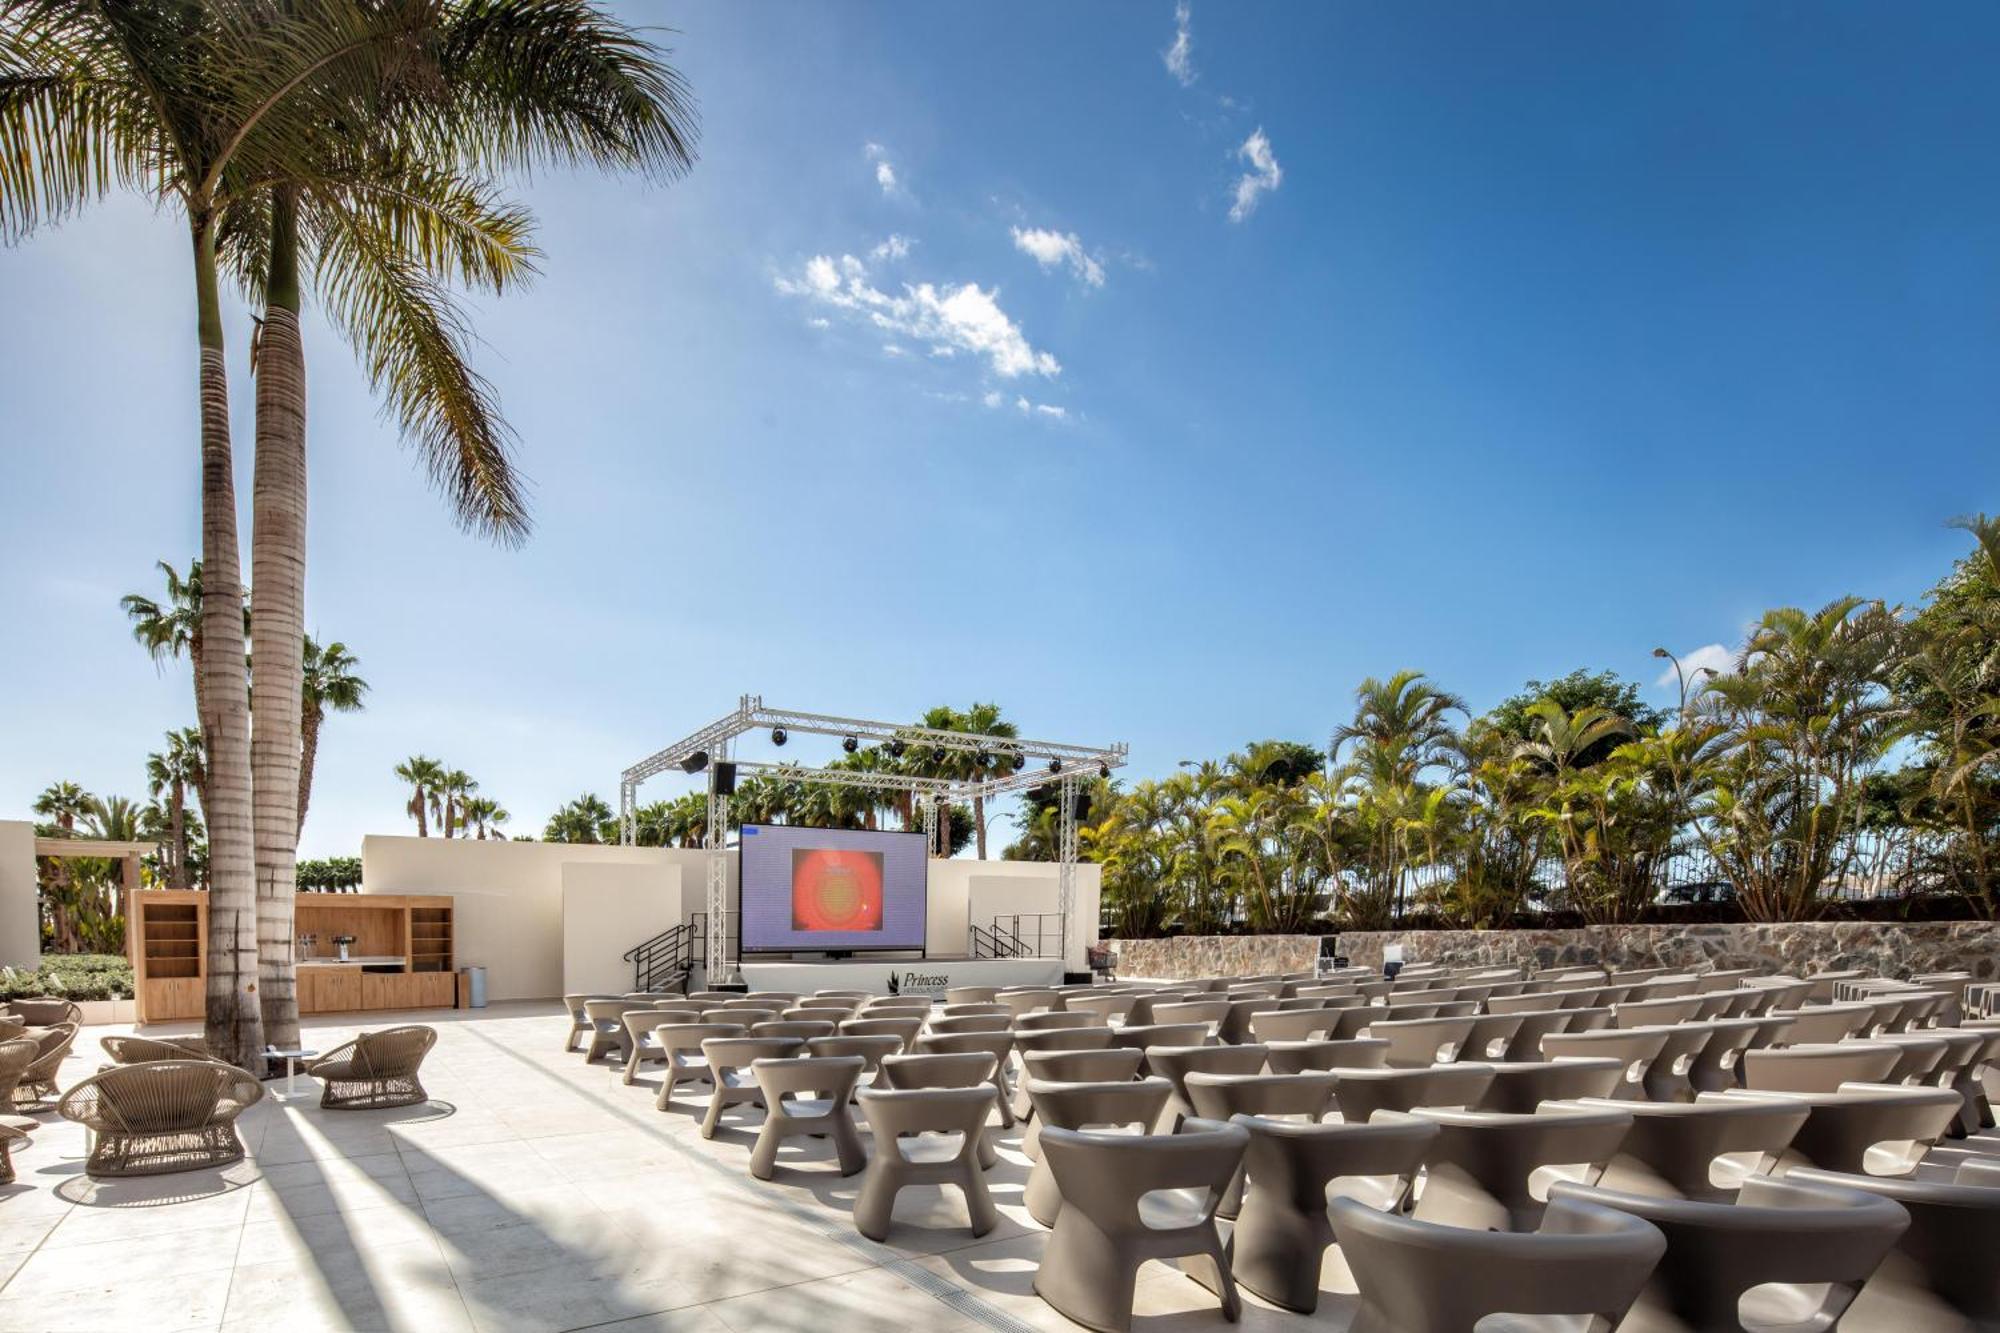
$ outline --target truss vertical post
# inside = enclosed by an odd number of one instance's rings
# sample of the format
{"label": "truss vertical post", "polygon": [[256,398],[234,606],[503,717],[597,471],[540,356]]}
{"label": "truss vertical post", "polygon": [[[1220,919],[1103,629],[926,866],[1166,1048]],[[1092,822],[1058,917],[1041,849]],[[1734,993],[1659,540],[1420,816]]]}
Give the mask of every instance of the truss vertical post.
{"label": "truss vertical post", "polygon": [[1080,781],[1076,769],[1070,768],[1063,771],[1058,788],[1058,954],[1066,963],[1070,924],[1074,911],[1075,887],[1075,868],[1078,849],[1077,802],[1080,790]]}
{"label": "truss vertical post", "polygon": [[636,835],[636,824],[635,815],[636,793],[635,784],[629,780],[620,782],[620,838],[623,845],[629,846],[634,844]]}
{"label": "truss vertical post", "polygon": [[737,969],[729,951],[726,835],[727,831],[729,797],[717,790],[717,766],[727,759],[728,747],[725,742],[712,751],[708,774],[707,826],[705,838],[707,853],[706,974],[705,983],[710,989],[726,983],[735,976]]}

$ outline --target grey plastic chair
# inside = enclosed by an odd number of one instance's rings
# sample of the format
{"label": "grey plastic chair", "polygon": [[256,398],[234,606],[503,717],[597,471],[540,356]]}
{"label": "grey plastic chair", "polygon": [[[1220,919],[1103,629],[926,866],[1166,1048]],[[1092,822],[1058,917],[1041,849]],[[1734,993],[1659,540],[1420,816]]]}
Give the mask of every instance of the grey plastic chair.
{"label": "grey plastic chair", "polygon": [[934,1017],[929,1020],[924,1030],[937,1033],[980,1032],[1004,1032],[1013,1030],[1016,1020],[1010,1015],[1003,1012],[998,1014],[958,1015]]}
{"label": "grey plastic chair", "polygon": [[653,1037],[665,1066],[662,1084],[656,1097],[656,1110],[669,1110],[678,1083],[685,1078],[712,1083],[712,1073],[701,1050],[701,1043],[708,1038],[741,1037],[747,1032],[742,1025],[730,1023],[677,1023],[659,1025],[654,1029]]}
{"label": "grey plastic chair", "polygon": [[991,1056],[995,1063],[989,1079],[996,1092],[1002,1128],[1011,1128],[1015,1122],[1011,1107],[1012,1091],[1008,1081],[1008,1062],[1015,1042],[1011,1032],[984,1033],[970,1032],[966,1033],[925,1033],[916,1039],[915,1050],[920,1053],[956,1053],[977,1052]]}
{"label": "grey plastic chair", "polygon": [[1065,997],[1065,1011],[1094,1014],[1099,1022],[1108,1025],[1126,1021],[1139,997],[1133,991],[1107,994],[1072,994]]}
{"label": "grey plastic chair", "polygon": [[882,1059],[900,1053],[901,1040],[892,1034],[874,1035],[832,1035],[811,1037],[806,1040],[805,1051],[808,1056],[818,1058],[854,1056],[863,1059],[863,1068],[857,1086],[857,1092],[870,1086],[870,1081],[878,1078]]}
{"label": "grey plastic chair", "polygon": [[1455,1058],[1484,1062],[1505,1060],[1514,1039],[1526,1021],[1526,1014],[1480,1014],[1472,1018],[1472,1026]]}
{"label": "grey plastic chair", "polygon": [[1013,1016],[1018,1017],[1040,1010],[1063,1010],[1064,1000],[1060,993],[1052,989],[1020,989],[1016,990],[1000,990],[994,997],[995,1002],[1006,1005]]}
{"label": "grey plastic chair", "polygon": [[1335,1103],[1343,1121],[1353,1123],[1368,1122],[1377,1110],[1410,1111],[1420,1107],[1466,1108],[1477,1103],[1494,1078],[1493,1065],[1463,1062],[1420,1070],[1332,1068],[1335,1079]]}
{"label": "grey plastic chair", "polygon": [[1659,1053],[1648,1065],[1641,1083],[1647,1101],[1692,1103],[1696,1093],[1689,1071],[1713,1036],[1713,1029],[1706,1023],[1688,1021],[1676,1025],[1625,1029],[1631,1031],[1663,1032],[1665,1039]]}
{"label": "grey plastic chair", "polygon": [[[1024,1031],[1017,1029],[1013,1032],[1015,1056],[1024,1061],[1027,1054],[1034,1052],[1111,1049],[1112,1029],[1104,1026],[1066,1027]],[[1013,1095],[1012,1111],[1017,1120],[1028,1117],[1032,1110],[1023,1086],[1017,1083]],[[1095,1015],[1079,1014],[1081,1018],[1090,1019]]]}
{"label": "grey plastic chair", "polygon": [[[1163,1078],[1151,1077],[1142,1080],[1093,1083],[1029,1083],[1030,1096],[1036,1108],[1035,1125],[1038,1139],[1051,1130],[1124,1129],[1146,1134],[1158,1120],[1172,1088]],[[1023,1203],[1031,1218],[1044,1226],[1053,1226],[1062,1202],[1061,1188],[1039,1148],[1024,1187]]]}
{"label": "grey plastic chair", "polygon": [[732,1106],[758,1104],[764,1099],[751,1068],[756,1060],[792,1058],[803,1048],[803,1040],[799,1038],[731,1036],[705,1038],[700,1045],[709,1069],[712,1092],[701,1126],[701,1137],[712,1140],[720,1126],[723,1114]]}
{"label": "grey plastic chair", "polygon": [[1881,1081],[1893,1084],[1914,1084],[1938,1085],[1934,1076],[1949,1054],[1950,1042],[1931,1031],[1885,1032],[1870,1038],[1870,1043],[1891,1045],[1900,1052],[1898,1061]]}
{"label": "grey plastic chair", "polygon": [[1470,1034],[1476,1020],[1472,1018],[1426,1018],[1418,1019],[1381,1021],[1369,1024],[1364,1035],[1391,1042],[1385,1062],[1392,1068],[1420,1069],[1455,1060]]}
{"label": "grey plastic chair", "polygon": [[1787,1181],[1858,1190],[1897,1201],[1911,1220],[1889,1256],[1876,1268],[1847,1312],[1842,1327],[1852,1333],[1954,1333],[1968,1329],[1991,1333],[2000,1323],[2000,1187],[2000,1170],[1987,1185],[1965,1183],[1963,1172],[1956,1183],[1874,1178],[1800,1167],[1786,1176]]}
{"label": "grey plastic chair", "polygon": [[[1024,1076],[1017,1090],[1017,1103],[1026,1096],[1028,1083],[1035,1080],[1044,1083],[1095,1083],[1128,1081],[1137,1078],[1144,1054],[1134,1049],[1113,1047],[1094,1050],[1032,1051],[1023,1054]],[[1033,1115],[1032,1098],[1027,1113],[1016,1117],[1025,1121],[1027,1127],[1021,1140],[1020,1149],[1032,1164],[1039,1155],[1039,1120]]]}
{"label": "grey plastic chair", "polygon": [[1059,1030],[1070,1028],[1104,1027],[1096,1015],[1083,1012],[1071,1012],[1065,1009],[1039,1011],[1018,1016],[1011,1025],[1018,1032]]}
{"label": "grey plastic chair", "polygon": [[999,987],[983,986],[959,986],[947,988],[945,995],[945,1003],[952,1004],[994,1002],[999,992]]}
{"label": "grey plastic chair", "polygon": [[1254,1294],[1284,1309],[1310,1314],[1318,1307],[1323,1256],[1336,1243],[1327,1208],[1330,1188],[1352,1198],[1351,1189],[1368,1182],[1380,1207],[1395,1208],[1407,1197],[1437,1127],[1421,1120],[1403,1119],[1366,1124],[1307,1124],[1238,1114],[1231,1119],[1250,1134],[1242,1171],[1250,1179],[1228,1245],[1234,1279]]}
{"label": "grey plastic chair", "polygon": [[1905,1177],[1913,1172],[1959,1108],[1959,1099],[1948,1089],[1927,1089],[1850,1083],[1831,1093],[1764,1093],[1745,1091],[1703,1095],[1707,1097],[1788,1100],[1808,1106],[1810,1114],[1779,1163],[1780,1172],[1797,1164],[1856,1174]]}
{"label": "grey plastic chair", "polygon": [[1215,1036],[1221,1022],[1228,1016],[1231,1001],[1221,998],[1185,1001],[1169,1004],[1156,1004],[1153,1009],[1153,1021],[1158,1024],[1200,1024],[1209,1037]]}
{"label": "grey plastic chair", "polygon": [[1386,1041],[1363,1038],[1343,1040],[1265,1041],[1268,1069],[1274,1073],[1290,1073],[1338,1068],[1384,1068],[1388,1045]]}
{"label": "grey plastic chair", "polygon": [[903,1041],[905,1050],[911,1049],[924,1025],[924,1020],[917,1016],[856,1018],[841,1021],[837,1029],[839,1035],[896,1035]]}
{"label": "grey plastic chair", "polygon": [[1335,1197],[1330,1203],[1331,1223],[1359,1288],[1362,1303],[1347,1333],[1472,1333],[1487,1315],[1588,1315],[1615,1326],[1636,1298],[1667,1245],[1658,1228],[1632,1215],[1578,1200],[1558,1199],[1547,1209],[1540,1231],[1525,1234],[1481,1231],[1435,1224],[1379,1211],[1355,1200]]}
{"label": "grey plastic chair", "polygon": [[1239,1042],[1245,1039],[1267,1045],[1273,1041],[1307,1041],[1322,1037],[1332,1027],[1335,1011],[1316,1008],[1287,1010],[1266,1009],[1253,1011],[1246,1016],[1244,1036],[1231,1039]]}
{"label": "grey plastic chair", "polygon": [[1554,1186],[1551,1195],[1613,1208],[1653,1224],[1667,1239],[1667,1250],[1620,1328],[1631,1333],[1746,1333],[1749,1329],[1831,1329],[1908,1225],[1908,1214],[1888,1199],[1838,1186],[1759,1176],[1747,1179],[1735,1203],[1713,1203],[1624,1193],[1566,1183]]}
{"label": "grey plastic chair", "polygon": [[[1269,1118],[1290,1117],[1316,1124],[1332,1111],[1334,1075],[1324,1071],[1290,1074],[1216,1074],[1192,1071],[1183,1076],[1183,1089],[1196,1118],[1222,1122],[1243,1114]],[[1240,1207],[1245,1179],[1240,1169],[1215,1209],[1220,1217],[1235,1218]]]}
{"label": "grey plastic chair", "polygon": [[964,1198],[972,1236],[987,1235],[998,1223],[998,1215],[985,1184],[979,1150],[995,1093],[983,1081],[978,1086],[913,1090],[862,1089],[858,1095],[861,1111],[871,1130],[875,1150],[866,1165],[852,1214],[859,1233],[879,1242],[888,1238],[896,1196],[906,1185],[957,1185]]}
{"label": "grey plastic chair", "polygon": [[1242,1309],[1214,1217],[1214,1204],[1240,1163],[1250,1136],[1241,1126],[1191,1119],[1178,1134],[1167,1136],[1102,1135],[1052,1128],[1044,1131],[1043,1158],[1059,1181],[1063,1202],[1034,1280],[1034,1290],[1061,1314],[1087,1327],[1119,1333],[1130,1328],[1137,1269],[1150,1259],[1200,1259],[1204,1276],[1219,1296],[1224,1317],[1234,1323]]}
{"label": "grey plastic chair", "polygon": [[849,1176],[861,1171],[868,1161],[849,1108],[865,1061],[859,1056],[756,1058],[750,1070],[765,1106],[765,1115],[749,1160],[750,1175],[761,1180],[772,1180],[780,1147],[787,1138],[823,1136],[832,1142],[840,1175]]}
{"label": "grey plastic chair", "polygon": [[[1514,1011],[1507,1016],[1517,1017],[1521,1020],[1501,1059],[1510,1062],[1539,1062],[1543,1060],[1541,1045],[1543,1037],[1553,1032],[1569,1031],[1573,1011],[1561,1009],[1541,1008]],[[1542,999],[1546,997],[1534,996],[1525,998]]]}
{"label": "grey plastic chair", "polygon": [[1194,1113],[1185,1088],[1185,1078],[1192,1072],[1231,1074],[1256,1074],[1264,1069],[1267,1052],[1264,1047],[1252,1045],[1224,1046],[1187,1045],[1166,1047],[1158,1046],[1146,1048],[1144,1067],[1147,1073],[1167,1078],[1174,1091],[1158,1122],[1157,1132],[1171,1133],[1179,1119]]}
{"label": "grey plastic chair", "polygon": [[823,1020],[770,1020],[752,1024],[749,1030],[750,1036],[779,1036],[809,1039],[834,1035],[838,1025],[834,1022]]}
{"label": "grey plastic chair", "polygon": [[1542,1048],[1545,1058],[1554,1059],[1578,1056],[1618,1058],[1626,1067],[1624,1076],[1614,1093],[1616,1097],[1628,1100],[1646,1100],[1644,1081],[1647,1072],[1666,1044],[1667,1033],[1659,1029],[1639,1030],[1604,1029],[1584,1032],[1551,1033],[1542,1038]]}
{"label": "grey plastic chair", "polygon": [[632,1053],[629,1045],[630,1039],[622,1018],[627,1012],[648,1010],[653,1007],[621,998],[587,1000],[584,1004],[585,1015],[592,1031],[586,1051],[586,1063],[594,1063],[613,1050],[620,1051],[622,1059],[629,1061]]}
{"label": "grey plastic chair", "polygon": [[1792,1009],[1773,1008],[1766,1016],[1792,1019],[1792,1025],[1785,1038],[1788,1044],[1828,1044],[1866,1032],[1872,1027],[1875,1011],[1873,1006],[1862,1004],[1824,1004]]}
{"label": "grey plastic chair", "polygon": [[579,1039],[594,1036],[596,1029],[585,1009],[586,1003],[593,1000],[616,1000],[624,997],[597,993],[572,993],[563,995],[563,1002],[570,1019],[570,1024],[563,1048],[565,1054],[577,1051]]}
{"label": "grey plastic chair", "polygon": [[1113,1045],[1143,1050],[1158,1046],[1173,1047],[1206,1044],[1208,1040],[1208,1030],[1206,1024],[1196,1023],[1172,1024],[1145,1024],[1129,1023],[1113,1030]]}
{"label": "grey plastic chair", "polygon": [[[888,1090],[916,1090],[938,1088],[989,1088],[995,1060],[983,1051],[962,1053],[896,1054],[883,1057],[875,1086]],[[999,1159],[990,1130],[983,1128],[976,1148],[981,1169],[991,1169]]]}
{"label": "grey plastic chair", "polygon": [[1901,1056],[1896,1048],[1886,1043],[1853,1041],[1835,1043],[1791,1045],[1786,1047],[1745,1051],[1739,1064],[1744,1088],[1754,1091],[1831,1092],[1847,1082],[1884,1083]]}
{"label": "grey plastic chair", "polygon": [[1770,1172],[1809,1117],[1809,1107],[1783,1099],[1760,1100],[1709,1098],[1691,1104],[1588,1101],[1583,1104],[1624,1107],[1634,1117],[1617,1154],[1597,1182],[1606,1188],[1641,1194],[1722,1203],[1733,1200],[1746,1177]]}
{"label": "grey plastic chair", "polygon": [[1687,1069],[1687,1078],[1695,1093],[1727,1090],[1741,1085],[1739,1067],[1742,1055],[1756,1038],[1760,1024],[1755,1018],[1728,1018],[1708,1021],[1705,1025],[1710,1029],[1710,1038]]}
{"label": "grey plastic chair", "polygon": [[1011,1027],[1012,1013],[1008,1006],[994,1002],[961,1002],[942,1005],[934,1008],[928,1016],[933,1023],[942,1018],[1002,1016],[1008,1018]]}
{"label": "grey plastic chair", "polygon": [[1693,995],[1622,1002],[1611,1006],[1614,1013],[1614,1026],[1621,1028],[1669,1026],[1695,1019],[1701,1007],[1701,1001]]}
{"label": "grey plastic chair", "polygon": [[1524,1232],[1536,1229],[1546,1207],[1548,1185],[1559,1177],[1594,1183],[1619,1147],[1633,1120],[1628,1112],[1614,1107],[1554,1104],[1527,1115],[1420,1108],[1414,1114],[1439,1126],[1440,1134],[1426,1153],[1427,1171],[1412,1215],[1420,1220],[1467,1227]]}
{"label": "grey plastic chair", "polygon": [[1552,1061],[1491,1064],[1492,1079],[1473,1109],[1510,1114],[1533,1114],[1543,1102],[1610,1097],[1623,1075],[1623,1064],[1612,1058],[1579,1058]]}
{"label": "grey plastic chair", "polygon": [[629,1010],[621,1017],[626,1029],[625,1047],[628,1052],[621,1077],[622,1084],[634,1085],[636,1073],[642,1064],[661,1061],[665,1058],[659,1046],[651,1040],[652,1031],[660,1025],[696,1022],[699,1018],[699,1010],[659,1006],[654,1008]]}

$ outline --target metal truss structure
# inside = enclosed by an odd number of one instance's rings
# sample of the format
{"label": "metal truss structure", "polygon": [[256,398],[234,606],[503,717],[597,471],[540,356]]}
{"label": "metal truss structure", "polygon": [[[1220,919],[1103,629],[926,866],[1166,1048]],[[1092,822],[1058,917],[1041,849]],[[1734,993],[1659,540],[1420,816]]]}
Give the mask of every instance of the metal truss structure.
{"label": "metal truss structure", "polygon": [[1058,783],[1058,912],[1065,943],[1074,904],[1074,877],[1077,854],[1077,802],[1081,779],[1093,768],[1103,775],[1127,762],[1128,745],[1093,746],[966,733],[890,722],[767,708],[761,697],[745,694],[734,711],[625,769],[620,779],[620,840],[628,846],[635,841],[638,787],[648,779],[699,759],[708,775],[706,956],[712,984],[739,979],[737,961],[729,955],[726,841],[729,796],[716,791],[716,764],[729,761],[732,740],[746,733],[768,729],[855,739],[857,746],[878,745],[979,756],[996,770],[993,776],[958,780],[879,771],[754,762],[738,762],[737,773],[776,779],[910,792],[921,796],[924,827],[934,846],[943,811],[953,802],[987,798]]}

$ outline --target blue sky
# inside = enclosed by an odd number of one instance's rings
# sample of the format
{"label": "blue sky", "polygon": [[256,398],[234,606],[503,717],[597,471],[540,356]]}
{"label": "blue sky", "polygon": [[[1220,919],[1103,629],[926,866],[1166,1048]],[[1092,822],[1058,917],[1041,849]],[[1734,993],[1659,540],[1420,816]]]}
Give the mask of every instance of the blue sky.
{"label": "blue sky", "polygon": [[[363,833],[406,828],[391,765],[418,750],[470,770],[528,832],[579,790],[614,797],[621,767],[760,691],[772,705],[885,717],[993,698],[1032,736],[1131,743],[1136,777],[1271,734],[1322,740],[1361,677],[1415,666],[1484,708],[1531,677],[1605,666],[1655,685],[1650,648],[1730,644],[1765,606],[1920,594],[1964,547],[1947,517],[2000,504],[2000,174],[1993,171],[2000,11],[1983,4],[1194,5],[631,6],[636,21],[661,22],[703,105],[702,163],[679,185],[549,174],[522,187],[540,217],[545,274],[532,291],[476,307],[481,366],[499,385],[533,488],[536,536],[514,552],[460,534],[381,421],[347,351],[316,318],[308,324],[313,472],[309,627],[351,645],[375,689],[367,713],[330,722],[304,852],[353,852]],[[158,673],[129,639],[116,599],[198,544],[191,298],[176,219],[125,198],[0,254],[1,618],[14,629],[0,665],[0,816],[19,816],[49,780],[140,795],[144,752],[193,713],[184,669]],[[230,315],[242,495],[249,496],[247,316]]]}

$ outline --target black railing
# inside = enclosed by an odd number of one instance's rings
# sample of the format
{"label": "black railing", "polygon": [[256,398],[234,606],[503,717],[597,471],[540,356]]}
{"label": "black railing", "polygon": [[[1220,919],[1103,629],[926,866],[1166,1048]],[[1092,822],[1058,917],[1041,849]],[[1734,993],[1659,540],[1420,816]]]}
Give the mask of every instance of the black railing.
{"label": "black railing", "polygon": [[677,982],[685,983],[693,958],[692,926],[683,924],[671,927],[625,952],[622,957],[634,965],[634,991],[643,991],[662,989]]}
{"label": "black railing", "polygon": [[[691,933],[692,939],[690,955],[691,964],[706,969],[707,951],[706,912],[692,913],[687,928]],[[740,913],[731,912],[726,915],[726,927],[730,955],[740,957]]]}
{"label": "black railing", "polygon": [[1014,948],[1006,957],[1060,958],[1064,957],[1063,919],[1060,913],[1020,913],[994,917],[989,934],[1008,942]]}
{"label": "black railing", "polygon": [[970,951],[973,959],[991,959],[1023,957],[1028,955],[1027,946],[1021,941],[999,928],[997,922],[995,928],[989,929],[974,925],[970,927]]}

